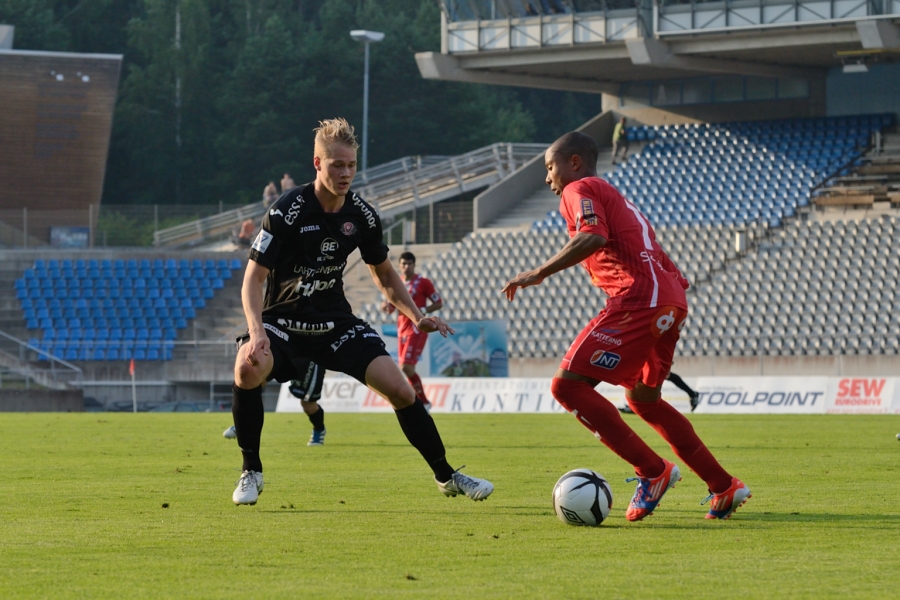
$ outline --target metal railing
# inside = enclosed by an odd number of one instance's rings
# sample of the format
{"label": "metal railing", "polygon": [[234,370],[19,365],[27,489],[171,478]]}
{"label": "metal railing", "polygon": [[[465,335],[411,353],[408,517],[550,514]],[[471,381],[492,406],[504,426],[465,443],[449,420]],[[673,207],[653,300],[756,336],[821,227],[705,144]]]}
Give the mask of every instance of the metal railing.
{"label": "metal railing", "polygon": [[154,246],[161,247],[187,247],[205,242],[213,239],[230,236],[234,229],[247,219],[255,220],[261,217],[267,209],[262,203],[258,202],[208,217],[154,232]]}
{"label": "metal railing", "polygon": [[[58,357],[47,355],[39,348],[4,332],[0,331],[0,367],[6,371],[15,373],[25,378],[26,389],[31,381],[43,387],[58,390],[69,389],[80,384],[83,379],[83,374],[80,368]],[[46,356],[49,364],[47,368],[35,367],[30,361],[40,355]]]}
{"label": "metal railing", "polygon": [[368,185],[387,178],[393,177],[397,175],[410,172],[415,171],[451,158],[451,157],[439,155],[432,155],[430,156],[409,156],[398,159],[372,167],[364,171],[358,172],[354,180],[357,185]]}
{"label": "metal railing", "polygon": [[[357,174],[355,181],[363,184],[353,190],[377,208],[382,218],[389,218],[407,211],[493,184],[514,171],[546,148],[546,144],[496,143],[459,156],[449,157],[407,157],[381,165]],[[154,245],[158,247],[188,247],[231,235],[241,222],[247,219],[257,220],[265,213],[266,207],[260,202],[159,231],[154,232]]]}
{"label": "metal railing", "polygon": [[389,218],[417,207],[424,206],[493,184],[521,167],[529,160],[546,149],[547,144],[505,143],[496,143],[461,155],[455,156],[427,167],[373,184],[360,187],[356,191],[369,202],[375,204],[382,218]]}

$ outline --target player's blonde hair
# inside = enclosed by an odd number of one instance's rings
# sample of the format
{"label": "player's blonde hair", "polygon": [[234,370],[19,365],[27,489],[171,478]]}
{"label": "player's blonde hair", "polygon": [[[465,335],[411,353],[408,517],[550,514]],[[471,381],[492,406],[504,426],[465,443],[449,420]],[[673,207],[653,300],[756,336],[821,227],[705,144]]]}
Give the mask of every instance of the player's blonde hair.
{"label": "player's blonde hair", "polygon": [[343,118],[335,118],[333,119],[327,119],[319,122],[319,127],[314,129],[315,133],[314,155],[320,158],[325,158],[330,157],[330,146],[337,142],[348,146],[356,150],[360,147],[355,134],[355,130],[353,126],[349,124],[347,120]]}

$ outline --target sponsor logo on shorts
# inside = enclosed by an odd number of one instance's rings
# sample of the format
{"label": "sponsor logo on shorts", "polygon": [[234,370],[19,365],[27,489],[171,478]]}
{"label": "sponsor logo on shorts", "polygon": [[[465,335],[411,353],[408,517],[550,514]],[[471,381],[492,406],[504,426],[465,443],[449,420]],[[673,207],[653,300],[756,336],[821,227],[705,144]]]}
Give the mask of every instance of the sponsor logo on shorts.
{"label": "sponsor logo on shorts", "polygon": [[334,330],[334,322],[330,321],[317,323],[310,323],[281,318],[276,321],[278,325],[285,328],[290,331],[310,335],[323,334]]}
{"label": "sponsor logo on shorts", "polygon": [[271,242],[273,238],[272,234],[262,229],[259,233],[252,246],[252,250],[253,249],[260,253],[265,253]]}
{"label": "sponsor logo on shorts", "polygon": [[331,350],[336,351],[347,341],[356,338],[358,332],[366,331],[366,326],[362,325],[354,325],[336,341],[331,344]]}
{"label": "sponsor logo on shorts", "polygon": [[592,356],[590,362],[592,365],[611,370],[616,368],[621,360],[620,355],[608,351],[598,350]]}
{"label": "sponsor logo on shorts", "polygon": [[620,339],[612,337],[603,333],[599,331],[591,331],[590,335],[602,343],[609,345],[621,346],[622,342]]}
{"label": "sponsor logo on shorts", "polygon": [[342,233],[347,236],[352,236],[357,232],[357,228],[355,224],[351,222],[346,222],[342,224],[341,229]]}
{"label": "sponsor logo on shorts", "polygon": [[269,331],[273,332],[277,336],[285,341],[289,341],[289,336],[287,333],[268,323],[264,323],[264,328]]}
{"label": "sponsor logo on shorts", "polygon": [[675,324],[676,318],[676,309],[670,306],[663,308],[655,315],[651,324],[651,332],[655,337],[659,338],[672,328]]}

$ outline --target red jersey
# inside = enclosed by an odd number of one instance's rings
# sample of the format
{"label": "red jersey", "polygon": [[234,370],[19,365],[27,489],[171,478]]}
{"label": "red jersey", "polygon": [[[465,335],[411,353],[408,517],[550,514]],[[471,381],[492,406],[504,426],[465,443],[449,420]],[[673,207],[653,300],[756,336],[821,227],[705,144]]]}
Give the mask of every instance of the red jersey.
{"label": "red jersey", "polygon": [[[434,303],[441,301],[441,297],[436,291],[432,282],[428,279],[417,274],[405,283],[408,291],[415,305],[421,310],[425,307],[429,299]],[[411,320],[401,313],[398,313],[398,333],[402,333],[412,331],[418,331]]]}
{"label": "red jersey", "polygon": [[647,218],[609,183],[597,177],[589,177],[571,183],[565,187],[560,200],[560,212],[566,220],[570,238],[581,232],[602,235],[608,242],[580,264],[590,273],[592,283],[603,290],[609,297],[608,306],[626,309],[641,309],[669,305],[687,308],[685,292],[689,284],[656,240],[654,232]]}

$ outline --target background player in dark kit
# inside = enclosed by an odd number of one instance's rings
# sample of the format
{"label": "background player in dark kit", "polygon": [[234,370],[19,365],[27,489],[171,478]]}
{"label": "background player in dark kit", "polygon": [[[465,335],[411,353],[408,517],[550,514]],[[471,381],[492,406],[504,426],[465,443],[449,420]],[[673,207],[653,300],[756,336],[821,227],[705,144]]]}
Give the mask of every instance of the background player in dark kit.
{"label": "background player in dark kit", "polygon": [[255,504],[264,484],[259,449],[263,424],[262,385],[271,378],[281,382],[298,378],[297,361],[312,358],[320,367],[343,372],[361,381],[391,403],[405,436],[432,468],[438,488],[447,496],[463,494],[476,501],[486,498],[494,489],[490,482],[461,474],[448,464],[441,438],[433,420],[383,346],[383,341],[369,325],[353,315],[343,292],[342,274],[350,254],[357,247],[381,293],[424,332],[438,331],[445,336],[453,331],[439,317],[425,317],[412,301],[403,282],[388,259],[388,247],[383,243],[381,222],[374,209],[349,189],[356,170],[358,145],[352,128],[344,119],[324,120],[316,130],[314,156],[315,182],[287,191],[268,211],[251,249],[242,289],[242,299],[249,332],[237,340],[239,345],[235,366],[233,414],[244,470],[233,495],[234,504]]}
{"label": "background player in dark kit", "polygon": [[[299,372],[303,373],[302,379],[291,379],[289,386],[290,393],[301,401],[301,405],[313,428],[308,446],[323,446],[326,432],[324,421],[324,410],[318,403],[321,397],[324,382],[325,370],[309,359],[305,361],[305,368],[303,360],[299,360],[294,362]],[[233,439],[237,437],[234,424],[224,431],[223,436],[228,439]]]}

